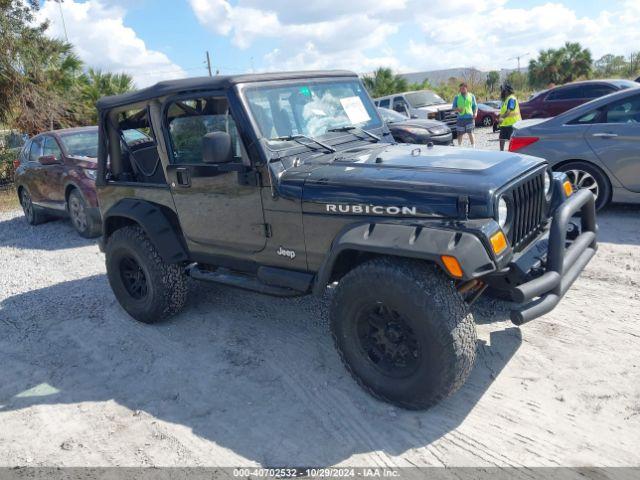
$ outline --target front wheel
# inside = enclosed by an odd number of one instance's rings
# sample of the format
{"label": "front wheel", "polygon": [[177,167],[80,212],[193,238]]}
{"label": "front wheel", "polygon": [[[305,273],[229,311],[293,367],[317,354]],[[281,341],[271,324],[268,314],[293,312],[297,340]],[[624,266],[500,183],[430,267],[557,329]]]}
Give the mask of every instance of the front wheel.
{"label": "front wheel", "polygon": [[69,195],[68,202],[68,210],[71,221],[78,234],[86,238],[92,238],[98,236],[100,233],[100,224],[88,212],[88,208],[86,202],[80,192],[74,189]]}
{"label": "front wheel", "polygon": [[574,191],[581,189],[588,189],[595,197],[595,205],[597,210],[601,209],[609,203],[611,196],[611,186],[607,177],[598,167],[581,161],[575,161],[560,166],[557,170],[566,174],[573,187]]}
{"label": "front wheel", "polygon": [[466,380],[474,364],[476,352],[476,332],[473,316],[451,281],[435,266],[414,261],[380,258],[365,263],[357,267],[342,278],[333,297],[330,313],[330,323],[336,347],[345,366],[359,384],[375,397],[407,409],[423,409],[431,407],[457,390]]}
{"label": "front wheel", "polygon": [[492,126],[494,122],[493,123],[493,119],[491,116],[487,115],[482,120],[482,125],[486,127]]}
{"label": "front wheel", "polygon": [[128,226],[115,231],[108,239],[105,250],[107,276],[112,289],[121,306],[136,320],[146,323],[154,323],[170,317],[180,311],[185,303],[188,289],[186,273],[181,265],[167,263],[163,261],[156,249],[143,230],[137,226]]}

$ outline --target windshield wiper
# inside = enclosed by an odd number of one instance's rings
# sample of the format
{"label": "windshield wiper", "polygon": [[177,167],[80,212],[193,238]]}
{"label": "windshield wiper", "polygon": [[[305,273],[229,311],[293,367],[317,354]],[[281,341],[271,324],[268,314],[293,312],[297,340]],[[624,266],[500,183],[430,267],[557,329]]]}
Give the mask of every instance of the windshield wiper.
{"label": "windshield wiper", "polygon": [[269,139],[271,141],[296,141],[302,145],[309,147],[309,145],[301,141],[301,139],[304,139],[314,143],[324,148],[333,153],[335,153],[337,150],[331,146],[317,140],[311,137],[301,134],[295,134],[297,135],[292,135],[277,137]]}
{"label": "windshield wiper", "polygon": [[349,126],[345,126],[332,128],[327,130],[329,132],[348,132],[353,130],[357,130],[363,133],[373,139],[377,141],[381,141],[381,138],[379,136],[369,132],[361,128],[356,126],[351,125]]}

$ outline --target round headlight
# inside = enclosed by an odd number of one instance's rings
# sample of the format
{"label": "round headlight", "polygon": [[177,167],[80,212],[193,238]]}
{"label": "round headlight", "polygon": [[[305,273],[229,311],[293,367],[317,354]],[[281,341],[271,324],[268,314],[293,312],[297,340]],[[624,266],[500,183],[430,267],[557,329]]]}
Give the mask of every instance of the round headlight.
{"label": "round headlight", "polygon": [[498,222],[501,228],[505,227],[508,217],[508,205],[505,199],[501,196],[498,203]]}
{"label": "round headlight", "polygon": [[552,179],[552,175],[550,171],[547,171],[545,175],[544,182],[544,192],[547,199],[549,199],[551,194]]}

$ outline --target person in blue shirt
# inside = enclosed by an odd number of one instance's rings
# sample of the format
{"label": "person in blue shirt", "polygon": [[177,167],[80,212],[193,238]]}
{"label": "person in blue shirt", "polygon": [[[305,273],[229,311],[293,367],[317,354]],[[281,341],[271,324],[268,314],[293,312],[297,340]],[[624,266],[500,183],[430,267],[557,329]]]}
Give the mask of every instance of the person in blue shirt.
{"label": "person in blue shirt", "polygon": [[452,108],[458,112],[456,127],[458,145],[461,145],[463,135],[467,132],[472,147],[475,147],[474,129],[475,127],[475,119],[477,115],[478,108],[475,96],[469,92],[467,84],[463,82],[459,86],[460,92],[453,100]]}

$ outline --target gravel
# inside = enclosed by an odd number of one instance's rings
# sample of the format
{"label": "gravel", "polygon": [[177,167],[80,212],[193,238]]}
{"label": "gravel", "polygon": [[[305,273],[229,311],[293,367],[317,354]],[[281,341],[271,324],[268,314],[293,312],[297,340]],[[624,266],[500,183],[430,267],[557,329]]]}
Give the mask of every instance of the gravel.
{"label": "gravel", "polygon": [[586,466],[640,465],[640,219],[637,208],[616,206],[600,214],[600,250],[559,306],[551,313],[518,329],[508,321],[508,305],[482,298],[474,307],[478,328],[478,362],[465,386],[451,398],[426,413],[404,411],[374,400],[356,386],[340,364],[327,331],[327,298],[279,299],[219,286],[193,283],[189,303],[181,315],[159,325],[140,325],[127,316],[117,303],[106,281],[103,257],[95,242],[77,237],[68,221],[53,221],[34,228],[26,224],[20,211],[0,212],[0,456],[0,465],[95,466],[237,466],[241,465],[462,466]]}

